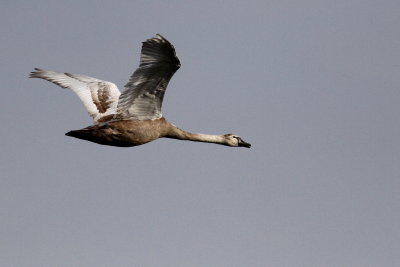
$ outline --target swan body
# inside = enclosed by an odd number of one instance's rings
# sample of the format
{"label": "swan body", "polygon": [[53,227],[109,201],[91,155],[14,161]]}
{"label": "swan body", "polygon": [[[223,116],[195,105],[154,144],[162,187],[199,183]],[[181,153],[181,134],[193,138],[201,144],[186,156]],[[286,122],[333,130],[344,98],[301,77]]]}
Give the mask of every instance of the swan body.
{"label": "swan body", "polygon": [[69,131],[66,135],[104,145],[123,147],[130,147],[144,144],[160,138],[169,138],[212,143],[235,147],[246,147],[250,148],[250,144],[242,140],[239,136],[232,134],[217,135],[197,134],[183,131],[167,121],[162,115],[161,111],[162,101],[169,81],[173,75],[180,67],[180,62],[171,43],[157,33],[156,37],[147,40],[143,43],[139,68],[134,72],[125,86],[125,90],[121,94],[115,84],[80,74],[62,73],[35,68],[35,71],[31,72],[30,77],[44,79],[64,88],[68,88],[77,94],[94,121],[94,125],[78,130]]}

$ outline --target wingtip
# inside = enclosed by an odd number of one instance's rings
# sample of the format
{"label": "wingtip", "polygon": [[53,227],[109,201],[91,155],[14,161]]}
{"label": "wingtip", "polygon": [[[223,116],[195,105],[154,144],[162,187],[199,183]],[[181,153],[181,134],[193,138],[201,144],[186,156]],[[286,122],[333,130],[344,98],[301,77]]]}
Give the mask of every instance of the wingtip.
{"label": "wingtip", "polygon": [[159,40],[160,39],[166,40],[161,34],[157,33],[156,36]]}
{"label": "wingtip", "polygon": [[144,43],[151,41],[162,42],[170,43],[165,37],[158,33],[155,36],[155,37],[150,38],[143,42]]}
{"label": "wingtip", "polygon": [[42,72],[45,70],[38,68],[34,68],[33,67],[34,71],[31,71],[31,75],[37,73]]}
{"label": "wingtip", "polygon": [[40,72],[44,71],[43,70],[39,68],[34,68],[34,71],[30,72],[29,78],[38,78],[39,71]]}

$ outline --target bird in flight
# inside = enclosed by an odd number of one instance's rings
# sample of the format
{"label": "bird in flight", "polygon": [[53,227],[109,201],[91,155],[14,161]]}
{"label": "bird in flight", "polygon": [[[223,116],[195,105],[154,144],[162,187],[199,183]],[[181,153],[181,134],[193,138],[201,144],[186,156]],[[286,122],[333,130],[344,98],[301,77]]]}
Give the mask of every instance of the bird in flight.
{"label": "bird in flight", "polygon": [[180,68],[180,62],[171,43],[158,33],[155,37],[147,40],[143,43],[141,51],[140,64],[125,86],[125,90],[121,93],[115,84],[83,75],[67,73],[62,73],[35,68],[30,74],[30,78],[40,78],[51,82],[63,88],[68,88],[77,94],[90,115],[94,119],[94,124],[83,129],[70,131],[65,135],[104,145],[127,147],[141,145],[160,138],[167,138],[212,143],[234,147],[245,147],[250,148],[250,144],[246,142],[237,135],[233,134],[213,135],[187,132],[178,128],[163,117],[161,110],[162,103],[167,86],[172,76]]}

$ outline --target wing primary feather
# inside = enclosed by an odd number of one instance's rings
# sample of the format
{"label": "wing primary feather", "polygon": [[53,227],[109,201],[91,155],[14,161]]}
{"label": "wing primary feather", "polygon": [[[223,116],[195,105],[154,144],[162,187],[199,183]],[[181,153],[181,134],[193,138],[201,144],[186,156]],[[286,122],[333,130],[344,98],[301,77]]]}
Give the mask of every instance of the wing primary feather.
{"label": "wing primary feather", "polygon": [[156,36],[145,41],[142,45],[140,61],[139,67],[131,76],[125,87],[125,91],[121,94],[115,84],[87,76],[78,74],[53,72],[37,68],[29,74],[31,78],[40,78],[51,82],[63,88],[69,88],[77,94],[90,114],[96,122],[103,121],[105,117],[109,118],[113,113],[115,119],[151,120],[162,117],[161,109],[162,103],[166,89],[170,80],[174,74],[180,67],[180,62],[176,54],[174,46],[166,39],[158,33]]}
{"label": "wing primary feather", "polygon": [[118,104],[118,117],[125,119],[134,119],[141,120],[156,119],[162,117],[161,109],[163,98],[168,84],[172,76],[180,68],[180,62],[176,54],[175,49],[171,43],[159,34],[156,37],[146,40],[142,45],[141,55],[139,68],[134,72],[125,86],[125,90],[120,96]]}

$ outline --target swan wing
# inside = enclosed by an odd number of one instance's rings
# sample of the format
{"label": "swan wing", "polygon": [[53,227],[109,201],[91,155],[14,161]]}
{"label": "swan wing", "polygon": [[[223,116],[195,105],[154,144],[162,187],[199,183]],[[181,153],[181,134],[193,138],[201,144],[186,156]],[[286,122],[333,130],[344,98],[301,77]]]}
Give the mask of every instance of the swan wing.
{"label": "swan wing", "polygon": [[117,110],[117,118],[123,119],[144,120],[150,120],[162,117],[161,108],[164,95],[168,84],[172,76],[180,68],[180,62],[175,52],[173,45],[158,33],[155,37],[147,40],[142,44],[140,63],[139,68],[133,73],[125,87],[125,91],[120,95]]}
{"label": "swan wing", "polygon": [[63,88],[68,88],[77,94],[87,110],[90,116],[97,122],[106,116],[116,114],[117,110],[118,99],[120,95],[120,92],[115,84],[110,82],[104,81],[98,79],[83,75],[67,73],[62,73],[35,68],[35,71],[31,72],[30,78],[40,78],[51,82]]}

